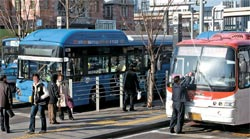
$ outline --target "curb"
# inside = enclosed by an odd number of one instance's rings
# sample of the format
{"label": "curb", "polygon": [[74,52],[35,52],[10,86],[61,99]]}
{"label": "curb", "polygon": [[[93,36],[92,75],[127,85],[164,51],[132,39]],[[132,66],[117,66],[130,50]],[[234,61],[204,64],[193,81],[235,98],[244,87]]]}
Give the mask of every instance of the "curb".
{"label": "curb", "polygon": [[169,125],[170,121],[169,119],[164,120],[166,121],[162,121],[150,124],[144,125],[138,125],[138,126],[127,129],[122,130],[104,134],[91,137],[87,138],[88,139],[98,139],[96,138],[102,139],[111,138],[115,138],[128,135],[134,134],[140,132],[151,130],[155,128],[161,127],[165,127]]}

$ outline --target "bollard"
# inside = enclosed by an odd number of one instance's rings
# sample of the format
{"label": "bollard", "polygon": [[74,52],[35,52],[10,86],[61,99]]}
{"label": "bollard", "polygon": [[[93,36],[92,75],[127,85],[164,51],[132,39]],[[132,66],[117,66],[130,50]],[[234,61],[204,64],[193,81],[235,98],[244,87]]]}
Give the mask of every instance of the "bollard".
{"label": "bollard", "polygon": [[[69,86],[70,96],[74,101],[73,96],[73,83],[72,79],[69,79]],[[73,108],[71,108],[71,111],[73,115]]]}
{"label": "bollard", "polygon": [[99,85],[99,77],[96,77],[96,111],[98,111],[99,113],[100,109],[100,98]]}
{"label": "bollard", "polygon": [[119,78],[120,82],[120,108],[123,108],[123,76],[124,75],[120,74],[120,80]]}

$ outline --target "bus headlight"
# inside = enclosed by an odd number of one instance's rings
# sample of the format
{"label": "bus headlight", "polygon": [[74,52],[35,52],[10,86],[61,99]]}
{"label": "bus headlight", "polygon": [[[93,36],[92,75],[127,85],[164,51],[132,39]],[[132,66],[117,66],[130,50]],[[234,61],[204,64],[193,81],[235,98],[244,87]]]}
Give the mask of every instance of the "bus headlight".
{"label": "bus headlight", "polygon": [[23,95],[22,94],[20,89],[18,88],[17,87],[16,91],[19,96]]}
{"label": "bus headlight", "polygon": [[226,102],[225,101],[224,106],[228,106],[232,107],[235,106],[235,102]]}

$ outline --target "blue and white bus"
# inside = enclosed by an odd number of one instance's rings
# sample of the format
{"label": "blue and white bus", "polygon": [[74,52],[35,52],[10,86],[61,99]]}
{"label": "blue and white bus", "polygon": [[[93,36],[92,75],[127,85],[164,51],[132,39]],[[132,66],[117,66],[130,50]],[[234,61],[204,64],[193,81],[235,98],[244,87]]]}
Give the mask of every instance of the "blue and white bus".
{"label": "blue and white bus", "polygon": [[16,82],[17,74],[17,62],[18,52],[19,42],[20,42],[18,38],[7,38],[2,40],[2,54],[1,69],[0,74],[3,74],[7,76],[7,80],[13,87],[14,88]]}
{"label": "blue and white bus", "polygon": [[[18,59],[18,77],[16,85],[18,89],[19,95],[16,96],[17,100],[21,101],[28,102],[31,95],[32,83],[32,73],[39,73],[42,79],[45,83],[51,80],[48,78],[51,74],[60,72],[64,74],[66,79],[72,79],[72,96],[76,106],[91,104],[93,91],[94,91],[96,78],[98,75],[100,82],[100,90],[105,93],[99,94],[102,96],[111,96],[109,97],[105,97],[105,101],[113,100],[118,97],[112,97],[112,89],[115,84],[111,80],[117,73],[120,74],[124,72],[131,61],[137,61],[138,73],[141,74],[146,74],[146,70],[148,70],[148,56],[145,50],[143,42],[139,43],[137,39],[128,39],[127,35],[118,30],[94,30],[72,29],[67,30],[65,29],[46,29],[33,32],[21,41],[20,44]],[[164,56],[172,50],[172,39],[161,41],[157,41],[161,46]]]}

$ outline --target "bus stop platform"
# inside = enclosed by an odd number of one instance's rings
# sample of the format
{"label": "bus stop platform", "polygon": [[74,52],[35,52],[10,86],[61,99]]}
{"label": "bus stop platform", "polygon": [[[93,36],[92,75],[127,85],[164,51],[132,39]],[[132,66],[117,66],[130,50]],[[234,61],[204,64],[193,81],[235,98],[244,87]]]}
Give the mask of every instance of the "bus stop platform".
{"label": "bus stop platform", "polygon": [[166,115],[163,105],[160,101],[154,102],[154,107],[150,109],[146,107],[143,107],[141,103],[135,104],[136,111],[123,112],[121,108],[117,107],[113,108],[102,109],[98,112],[99,111],[93,111],[77,113],[74,113],[74,121],[68,120],[67,114],[64,119],[66,120],[62,121],[57,117],[59,124],[53,125],[49,124],[47,117],[47,133],[41,134],[37,133],[40,131],[40,120],[38,115],[36,121],[36,134],[27,134],[24,132],[28,130],[29,122],[28,120],[24,122],[14,124],[10,124],[12,133],[8,134],[4,133],[1,133],[1,138],[23,139],[28,139],[32,138],[39,139],[54,139],[58,138],[69,139],[77,139],[90,138],[94,139],[105,138],[114,138],[122,136],[152,129],[158,127],[167,127],[169,124],[169,120]]}

